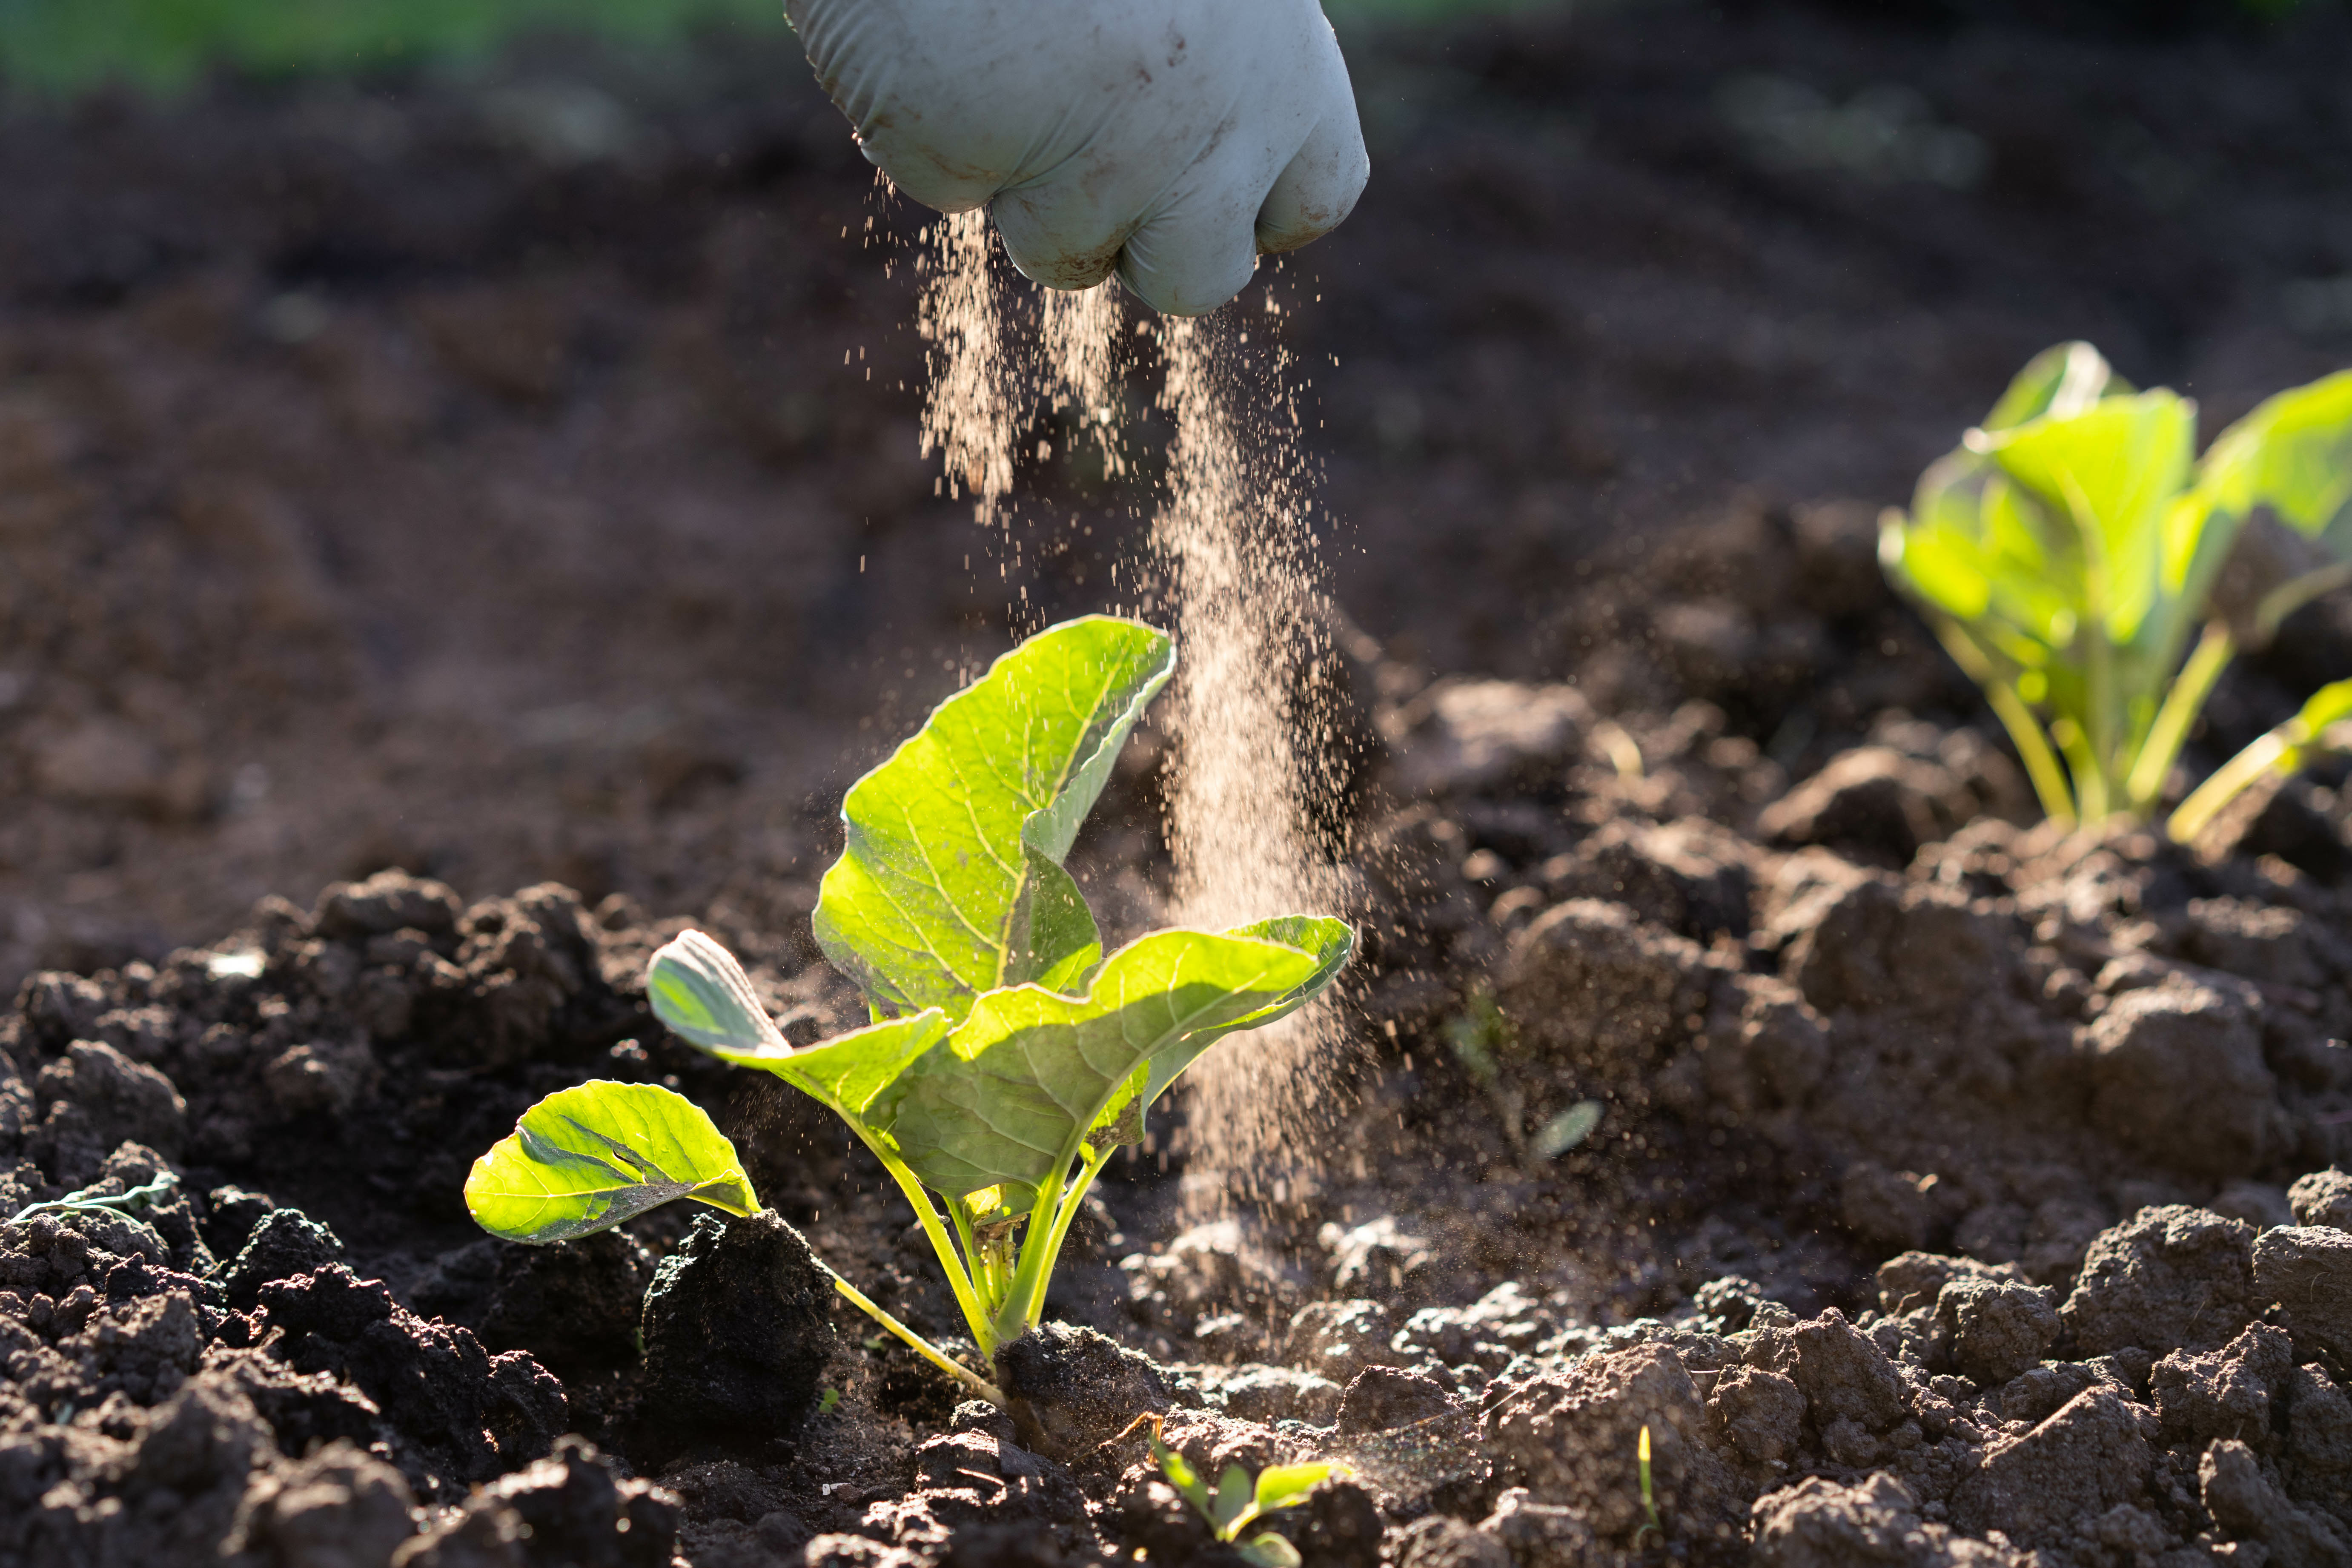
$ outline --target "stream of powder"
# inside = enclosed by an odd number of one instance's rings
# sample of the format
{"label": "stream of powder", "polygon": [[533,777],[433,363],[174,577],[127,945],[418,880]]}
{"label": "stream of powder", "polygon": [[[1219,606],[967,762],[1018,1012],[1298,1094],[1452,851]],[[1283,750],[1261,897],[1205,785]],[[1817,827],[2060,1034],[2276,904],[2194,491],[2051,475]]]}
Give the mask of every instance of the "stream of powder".
{"label": "stream of powder", "polygon": [[[1176,426],[1152,541],[1169,574],[1181,658],[1171,717],[1177,753],[1167,802],[1179,917],[1187,924],[1222,929],[1280,913],[1342,912],[1339,881],[1314,843],[1313,807],[1329,793],[1328,739],[1312,707],[1312,684],[1330,652],[1318,608],[1324,585],[1290,421],[1268,416],[1287,405],[1273,367],[1254,377],[1223,322],[1164,317],[1157,327],[1167,371],[1161,402]],[[1280,1203],[1295,1199],[1318,1169],[1339,1036],[1328,1008],[1317,1007],[1210,1051],[1191,1071],[1186,1208],[1213,1214],[1237,1200]],[[1266,393],[1244,422],[1234,395],[1254,383]]]}
{"label": "stream of powder", "polygon": [[[1173,422],[1163,492],[1150,531],[1180,649],[1179,673],[1162,719],[1175,742],[1166,805],[1179,920],[1217,930],[1281,913],[1346,911],[1341,879],[1318,851],[1313,822],[1330,795],[1334,765],[1314,686],[1333,666],[1319,608],[1324,582],[1280,353],[1246,356],[1229,311],[1211,319],[1162,318],[1151,326],[1167,376],[1157,405]],[[1036,373],[1023,374],[1007,345],[1007,303],[984,215],[973,212],[937,225],[918,324],[930,349],[930,378],[923,420],[924,451],[941,453],[949,493],[972,495],[977,520],[994,522],[1012,486],[1015,444],[1038,400],[1076,410],[1117,473],[1123,450],[1113,395],[1120,306],[1114,281],[1083,293],[1040,290]],[[1316,1178],[1341,1038],[1328,1008],[1315,1008],[1213,1050],[1190,1071],[1185,1207],[1202,1217],[1237,1205],[1295,1202]]]}
{"label": "stream of powder", "polygon": [[978,521],[994,521],[1000,501],[1013,489],[1015,427],[1025,408],[1004,342],[1000,282],[990,260],[995,239],[983,208],[943,218],[933,226],[933,253],[925,258],[926,282],[918,301],[918,332],[929,345],[926,398],[920,424],[921,454],[940,454],[949,495],[971,495]]}

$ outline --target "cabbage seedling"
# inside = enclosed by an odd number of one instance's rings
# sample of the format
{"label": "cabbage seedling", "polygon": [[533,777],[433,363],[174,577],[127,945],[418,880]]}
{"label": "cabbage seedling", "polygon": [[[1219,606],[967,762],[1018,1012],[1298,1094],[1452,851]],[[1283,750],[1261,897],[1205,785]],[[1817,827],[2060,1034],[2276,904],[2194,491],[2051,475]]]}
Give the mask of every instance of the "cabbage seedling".
{"label": "cabbage seedling", "polygon": [[[2085,342],[2047,350],[2026,366],[1980,426],[1923,474],[1910,511],[1890,510],[1882,522],[1881,559],[1891,580],[1919,604],[1954,658],[1981,686],[2013,741],[2049,816],[2085,824],[2146,817],[2158,804],[2182,743],[2236,650],[2266,642],[2294,608],[2352,579],[2352,371],[2273,396],[2195,456],[2196,405],[2166,389],[2136,392]],[[2184,840],[2265,768],[2296,766],[2342,717],[2317,698],[2302,728],[2264,738],[2267,759],[2221,770],[2226,794],[2199,793],[2169,826]],[[2261,512],[2277,520],[2263,552],[2233,551]],[[2225,562],[2233,565],[2235,605],[2213,608]]]}
{"label": "cabbage seedling", "polygon": [[[1329,916],[1284,915],[1225,931],[1162,929],[1106,953],[1095,918],[1063,863],[1135,722],[1174,668],[1173,640],[1150,626],[1097,616],[1047,629],[998,660],[983,679],[942,703],[917,733],[846,793],[845,851],[824,877],[813,926],[823,952],[866,995],[873,1024],[803,1049],[791,1046],[766,1014],[737,961],[709,937],[688,931],[654,955],[647,980],[654,1011],[682,1039],[731,1064],[773,1073],[836,1113],[897,1181],[937,1253],[972,1340],[984,1356],[1038,1322],[1051,1271],[1088,1188],[1117,1148],[1141,1140],[1147,1109],[1214,1042],[1287,1016],[1325,989],[1353,952],[1354,931]],[[652,1086],[590,1083],[543,1100],[476,1165],[466,1190],[471,1213],[493,1235],[542,1244],[587,1234],[679,1197],[748,1215],[759,1206],[730,1145],[691,1102]],[[1001,1404],[999,1392],[835,1277],[841,1293],[945,1370]]]}
{"label": "cabbage seedling", "polygon": [[1228,1463],[1213,1489],[1204,1483],[1189,1460],[1164,1442],[1160,1416],[1141,1415],[1118,1436],[1121,1439],[1139,1427],[1148,1427],[1150,1453],[1164,1477],[1208,1523],[1216,1541],[1234,1545],[1241,1557],[1255,1568],[1299,1568],[1303,1559],[1290,1541],[1267,1530],[1244,1542],[1242,1532],[1268,1514],[1304,1503],[1314,1488],[1331,1477],[1349,1475],[1347,1465],[1335,1461],[1315,1461],[1264,1468],[1254,1479],[1239,1463]]}

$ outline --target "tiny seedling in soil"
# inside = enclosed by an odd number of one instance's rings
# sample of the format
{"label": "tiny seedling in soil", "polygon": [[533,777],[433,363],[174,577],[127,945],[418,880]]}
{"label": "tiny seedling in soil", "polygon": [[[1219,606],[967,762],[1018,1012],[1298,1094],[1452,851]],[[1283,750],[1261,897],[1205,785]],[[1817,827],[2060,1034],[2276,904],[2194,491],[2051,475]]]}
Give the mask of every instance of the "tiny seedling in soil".
{"label": "tiny seedling in soil", "polygon": [[[2072,823],[2144,819],[2158,806],[2179,753],[2219,678],[2240,648],[2265,645],[2293,610],[2352,580],[2352,371],[2278,395],[2229,428],[2196,458],[2196,405],[2167,389],[2136,392],[2085,342],[2046,350],[2025,367],[1979,427],[1923,474],[1910,511],[1889,510],[1881,526],[1882,560],[1890,579],[1921,606],[1952,656],[1981,687],[2013,740],[2048,816]],[[2168,820],[2171,837],[2185,841],[2264,771],[2299,768],[2315,750],[2351,741],[2352,682],[2337,682],[2195,790]]]}
{"label": "tiny seedling in soil", "polygon": [[1637,1445],[1637,1463],[1639,1488],[1646,1521],[1634,1533],[1633,1543],[1637,1549],[1647,1536],[1654,1534],[1663,1544],[1665,1533],[1655,1503],[1652,1463],[1652,1444],[1649,1426],[1645,1423],[1640,1430]]}
{"label": "tiny seedling in soil", "polygon": [[1526,1070],[1516,1030],[1501,1012],[1491,991],[1482,985],[1473,990],[1463,1011],[1448,1022],[1444,1035],[1454,1058],[1495,1105],[1506,1138],[1521,1164],[1538,1174],[1545,1164],[1583,1143],[1599,1126],[1605,1109],[1599,1100],[1579,1100],[1545,1120],[1531,1134],[1527,1129],[1527,1081],[1534,1076]]}
{"label": "tiny seedling in soil", "polygon": [[1327,1479],[1349,1473],[1346,1466],[1335,1461],[1317,1461],[1264,1468],[1254,1479],[1239,1463],[1228,1463],[1213,1490],[1208,1488],[1187,1458],[1163,1442],[1160,1416],[1141,1415],[1112,1442],[1117,1443],[1140,1427],[1149,1427],[1150,1451],[1162,1474],[1208,1523],[1216,1541],[1234,1545],[1244,1559],[1260,1568],[1299,1568],[1302,1559],[1293,1542],[1269,1531],[1243,1542],[1242,1532],[1271,1512],[1302,1504],[1315,1487]]}
{"label": "tiny seedling in soil", "polygon": [[[1355,932],[1337,918],[1288,914],[1225,931],[1162,929],[1107,953],[1093,914],[1063,864],[1130,730],[1173,670],[1174,644],[1163,632],[1132,621],[1096,616],[1047,629],[1005,656],[846,793],[845,851],[824,877],[813,924],[822,951],[865,993],[872,1025],[798,1050],[774,1026],[737,961],[709,937],[688,931],[654,955],[647,980],[654,1011],[682,1039],[731,1064],[773,1073],[838,1114],[898,1184],[938,1256],[972,1340],[984,1357],[1038,1322],[1052,1270],[1087,1193],[1113,1152],[1143,1137],[1146,1110],[1218,1039],[1283,1018],[1320,994],[1350,956]],[[760,1206],[732,1147],[698,1107],[658,1086],[595,1082],[558,1092],[528,1110],[513,1133],[477,1162],[465,1193],[478,1224],[508,1239],[545,1244],[587,1235],[680,1197],[745,1215]],[[1002,1393],[835,1276],[840,1292],[943,1370],[998,1404]]]}

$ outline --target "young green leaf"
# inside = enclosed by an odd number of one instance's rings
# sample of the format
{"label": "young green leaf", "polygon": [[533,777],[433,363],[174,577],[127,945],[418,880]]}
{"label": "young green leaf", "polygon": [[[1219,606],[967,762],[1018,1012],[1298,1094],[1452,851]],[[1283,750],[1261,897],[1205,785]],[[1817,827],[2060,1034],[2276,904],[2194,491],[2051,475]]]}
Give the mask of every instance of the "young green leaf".
{"label": "young green leaf", "polygon": [[1280,1535],[1267,1531],[1238,1548],[1239,1554],[1255,1568],[1302,1568],[1303,1559],[1294,1544]]}
{"label": "young green leaf", "polygon": [[2036,355],[2019,374],[1981,425],[1986,431],[2003,431],[2053,414],[2063,417],[2080,413],[2108,395],[2127,395],[2133,389],[2115,376],[2111,366],[2092,344],[2078,341],[2057,345]]}
{"label": "young green leaf", "polygon": [[1263,1514],[1303,1503],[1314,1488],[1345,1469],[1344,1466],[1333,1461],[1318,1461],[1267,1467],[1259,1473],[1255,1486],[1255,1511]]}
{"label": "young green leaf", "polygon": [[2304,735],[2315,740],[2334,727],[2352,719],[2352,679],[2332,683],[2314,694],[2297,713],[2296,721]]}
{"label": "young green leaf", "polygon": [[1577,1102],[1548,1121],[1532,1140],[1532,1149],[1542,1159],[1552,1159],[1581,1144],[1598,1126],[1603,1113],[1601,1102],[1588,1100]]}
{"label": "young green leaf", "polygon": [[667,1202],[687,1197],[742,1216],[758,1212],[759,1203],[731,1145],[699,1108],[680,1095],[656,1085],[592,1081],[547,1096],[525,1112],[512,1133],[476,1161],[464,1188],[467,1208],[481,1228],[507,1239],[539,1244],[566,1241],[604,1229]]}
{"label": "young green leaf", "polygon": [[1331,917],[1286,914],[1229,930],[1224,936],[1274,942],[1307,953],[1316,963],[1306,978],[1262,1007],[1226,1023],[1199,1027],[1187,1034],[1180,1047],[1153,1053],[1150,1076],[1142,1091],[1142,1103],[1148,1108],[1189,1065],[1218,1040],[1230,1034],[1264,1027],[1298,1010],[1321,994],[1346,965],[1354,950],[1355,931],[1346,921]]}
{"label": "young green leaf", "polygon": [[1297,1005],[1335,965],[1328,950],[1312,952],[1249,936],[1173,930],[1141,937],[1106,960],[1085,996],[1071,997],[1030,985],[993,991],[980,998],[943,1047],[922,1056],[877,1098],[871,1115],[890,1131],[906,1163],[933,1190],[957,1194],[1000,1184],[1029,1193],[1066,1172],[1086,1137],[1130,1100],[1145,1104],[1213,1038],[1249,1019]]}
{"label": "young green leaf", "polygon": [[1229,1463],[1222,1473],[1212,1502],[1210,1519],[1219,1540],[1230,1541],[1253,1500],[1253,1483],[1245,1468],[1237,1463]]}
{"label": "young green leaf", "polygon": [[1095,616],[1048,629],[999,659],[982,680],[941,704],[919,731],[851,788],[845,801],[845,849],[824,879],[814,927],[825,955],[861,986],[879,1012],[940,1007],[960,1021],[981,992],[1048,979],[1056,988],[1078,984],[1101,951],[1093,917],[1060,864],[1143,708],[1167,681],[1175,661],[1172,639],[1140,623]]}
{"label": "young green leaf", "polygon": [[874,1100],[919,1058],[947,1036],[949,1023],[943,1011],[933,1008],[844,1034],[803,1049],[775,1052],[711,1052],[734,1065],[768,1071],[793,1085],[843,1116],[874,1131],[881,1129],[865,1116]]}
{"label": "young green leaf", "polygon": [[[2275,395],[2217,437],[2201,464],[2197,488],[2182,505],[2168,551],[2168,569],[2180,580],[2182,594],[2204,594],[2220,572],[2220,560],[2244,523],[2263,508],[2276,517],[2293,542],[2277,559],[2246,563],[2236,584],[2231,621],[2248,646],[2267,645],[2288,615],[2321,594],[2352,581],[2352,371]],[[2191,538],[2192,526],[2200,523],[2202,536]]]}
{"label": "young green leaf", "polygon": [[1938,609],[1989,637],[2008,664],[2044,666],[2074,637],[2083,597],[2083,555],[2072,528],[2063,525],[1980,453],[1962,451],[1940,460],[1923,474],[1909,518],[1891,513],[1882,531],[1881,556],[1889,574]]}
{"label": "young green leaf", "polygon": [[2086,563],[2087,606],[2102,615],[2109,639],[2118,644],[2131,641],[2156,599],[2159,583],[2164,518],[2186,482],[2194,451],[2195,405],[2162,389],[2129,397],[2108,398],[2071,417],[2054,414],[2000,433],[1973,432],[1969,446],[1992,457],[2006,475],[2030,490],[2052,516],[2073,521]]}
{"label": "young green leaf", "polygon": [[862,1127],[866,1106],[915,1058],[946,1035],[947,1016],[936,1007],[856,1030],[805,1048],[795,1049],[768,1018],[740,964],[723,947],[699,931],[688,930],[656,952],[649,965],[647,989],[657,1016],[682,1038],[730,1064],[772,1072]]}
{"label": "young green leaf", "polygon": [[654,1011],[671,1030],[694,1046],[714,1052],[758,1053],[788,1050],[789,1046],[764,1010],[739,963],[719,944],[698,931],[688,930],[656,952],[648,966],[647,991]]}
{"label": "young green leaf", "polygon": [[2286,525],[2305,537],[2325,542],[2338,559],[2352,555],[2352,370],[2273,396],[2216,438],[2202,465],[2199,486],[2220,509],[2242,517],[2262,505],[2271,508]]}
{"label": "young green leaf", "polygon": [[1211,1517],[1211,1501],[1208,1490],[1191,1463],[1179,1452],[1163,1443],[1155,1428],[1150,1436],[1150,1447],[1156,1462],[1171,1485],[1205,1518]]}

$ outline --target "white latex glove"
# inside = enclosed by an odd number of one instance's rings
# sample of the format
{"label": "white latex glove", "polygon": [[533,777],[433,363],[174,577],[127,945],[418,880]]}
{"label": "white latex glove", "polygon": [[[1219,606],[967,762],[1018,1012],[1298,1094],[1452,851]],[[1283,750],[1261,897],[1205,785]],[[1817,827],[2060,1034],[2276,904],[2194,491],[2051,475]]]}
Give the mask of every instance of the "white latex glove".
{"label": "white latex glove", "polygon": [[1344,61],[1318,0],[785,0],[785,8],[825,89],[852,122],[864,153],[908,196],[947,213],[988,205],[1015,267],[1040,284],[1066,290],[1091,287],[1115,268],[1129,289],[1158,310],[1187,316],[1216,309],[1248,283],[1257,254],[1297,247],[1335,227],[1351,210],[1370,171]]}

